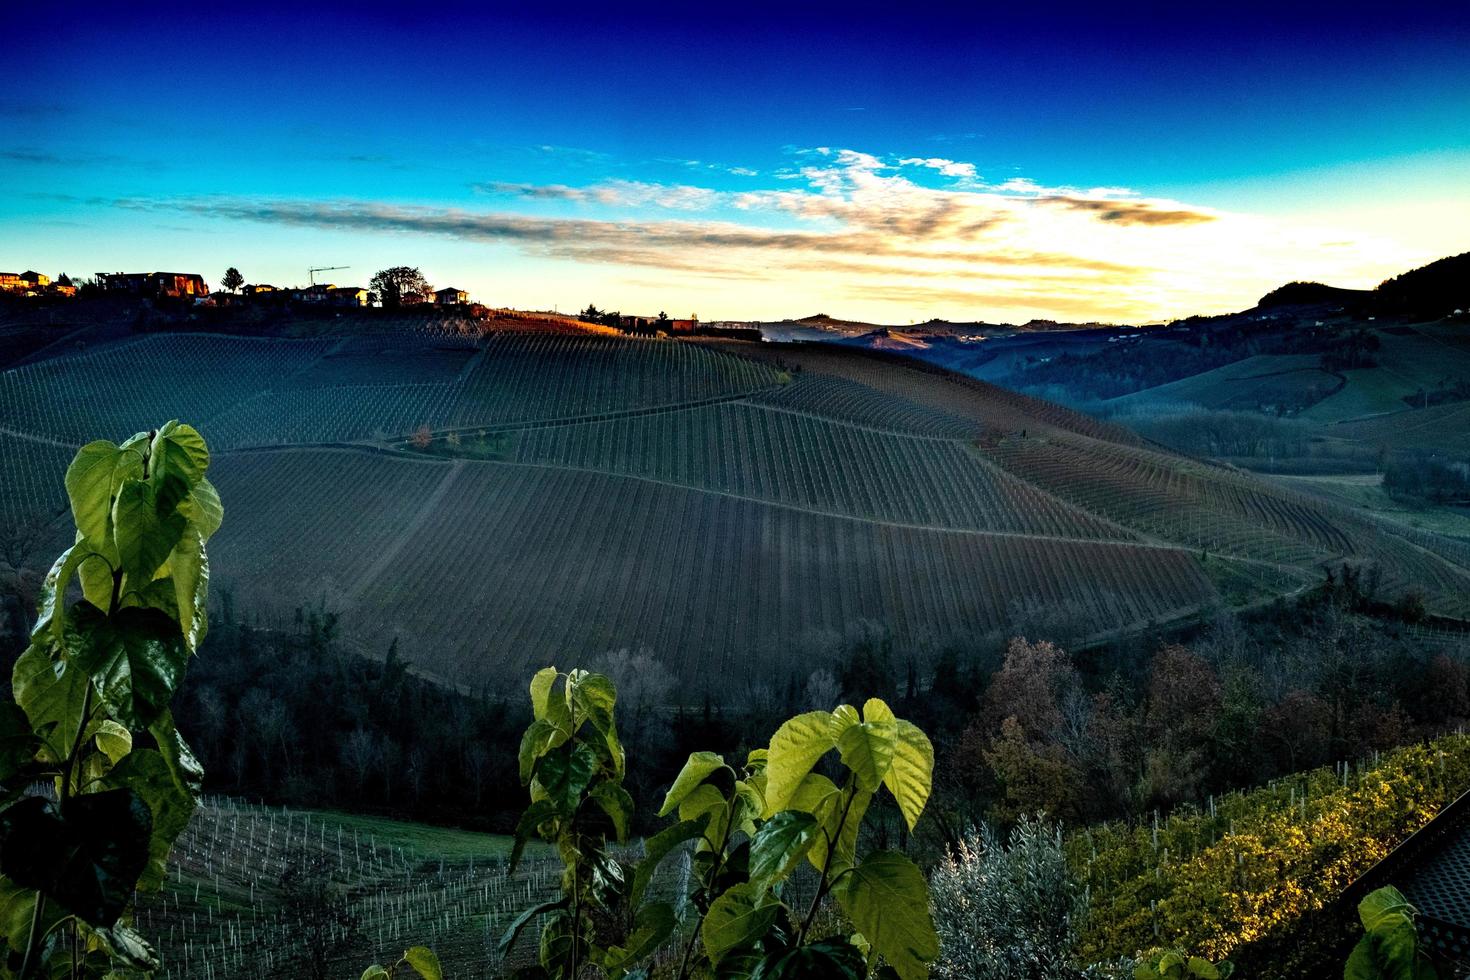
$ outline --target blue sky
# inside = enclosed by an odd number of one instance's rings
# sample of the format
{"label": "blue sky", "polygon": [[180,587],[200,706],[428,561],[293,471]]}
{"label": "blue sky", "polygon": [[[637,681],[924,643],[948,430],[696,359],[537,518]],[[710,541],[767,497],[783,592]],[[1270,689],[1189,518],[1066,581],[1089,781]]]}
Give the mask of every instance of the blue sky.
{"label": "blue sky", "polygon": [[1470,245],[1470,13],[1464,5],[1180,8],[947,10],[916,5],[753,6],[736,9],[561,5],[553,14],[479,12],[450,5],[387,8],[76,11],[55,29],[0,38],[0,264],[56,272],[177,267],[214,281],[232,263],[253,280],[296,283],[309,265],[350,265],[342,281],[364,282],[377,267],[405,262],[494,304],[565,309],[587,304],[737,318],[827,313],[884,320],[1056,317],[1136,320],[1241,307],[1282,279],[1314,277],[1356,286]]}

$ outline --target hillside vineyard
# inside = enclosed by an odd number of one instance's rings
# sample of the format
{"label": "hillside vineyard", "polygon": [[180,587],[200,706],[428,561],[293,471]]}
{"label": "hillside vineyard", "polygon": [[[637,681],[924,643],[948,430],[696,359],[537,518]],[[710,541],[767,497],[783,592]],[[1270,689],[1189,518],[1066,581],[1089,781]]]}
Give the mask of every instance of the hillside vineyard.
{"label": "hillside vineyard", "polygon": [[738,684],[761,669],[806,674],[853,631],[887,630],[901,657],[931,657],[945,647],[1005,637],[1028,607],[1066,608],[1087,625],[1079,639],[1296,591],[1344,561],[1392,569],[1383,587],[1422,593],[1429,608],[1465,614],[1470,581],[1460,553],[1423,532],[1412,537],[1330,503],[1152,447],[1118,428],[978,382],[859,350],[504,332],[482,339],[409,335],[275,340],[196,334],[147,335],[18,367],[0,374],[2,519],[8,528],[57,526],[62,473],[75,448],[90,437],[130,433],[160,417],[193,418],[217,452],[212,474],[232,513],[219,538],[213,588],[268,624],[285,624],[306,605],[340,613],[346,636],[365,652],[382,656],[391,640],[424,672],[474,688],[509,691],[540,665],[645,646],[697,690]]}

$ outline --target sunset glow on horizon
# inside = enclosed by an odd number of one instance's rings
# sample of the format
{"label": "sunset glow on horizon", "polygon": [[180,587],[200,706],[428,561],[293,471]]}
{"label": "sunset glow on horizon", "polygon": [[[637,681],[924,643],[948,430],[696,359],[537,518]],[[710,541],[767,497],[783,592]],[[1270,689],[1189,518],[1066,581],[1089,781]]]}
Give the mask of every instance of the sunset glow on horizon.
{"label": "sunset glow on horizon", "polygon": [[87,275],[106,268],[198,270],[213,285],[228,264],[252,281],[297,284],[314,265],[348,265],[337,281],[364,284],[377,268],[405,262],[492,305],[570,309],[581,305],[722,319],[773,319],[817,313],[896,324],[926,319],[1142,322],[1243,308],[1283,281],[1308,278],[1358,288],[1470,245],[1470,71],[1460,53],[1470,29],[1441,17],[1366,25],[1351,11],[1336,25],[1306,16],[1234,24],[1059,15],[1055,24],[999,16],[898,21],[872,11],[857,23],[789,13],[735,43],[716,24],[572,11],[553,19],[495,17],[442,7],[438,30],[375,16],[258,14],[206,29],[196,43],[176,44],[147,16],[116,23],[88,15],[68,24],[66,42],[1,40],[0,266]]}

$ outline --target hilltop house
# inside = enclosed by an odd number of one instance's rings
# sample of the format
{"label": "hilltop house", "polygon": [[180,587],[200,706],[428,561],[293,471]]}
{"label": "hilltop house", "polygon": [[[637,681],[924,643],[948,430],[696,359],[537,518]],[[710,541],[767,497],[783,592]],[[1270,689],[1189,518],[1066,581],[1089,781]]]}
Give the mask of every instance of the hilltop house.
{"label": "hilltop house", "polygon": [[110,292],[123,292],[160,297],[200,297],[209,295],[209,289],[199,274],[166,272],[150,272],[146,273],[98,273],[97,278],[103,289]]}
{"label": "hilltop house", "polygon": [[467,292],[453,287],[447,287],[434,291],[435,303],[442,305],[466,305],[469,301]]}
{"label": "hilltop house", "polygon": [[38,272],[30,270],[19,274],[0,272],[0,290],[29,294],[38,293],[51,285],[50,278]]}
{"label": "hilltop house", "polygon": [[331,286],[329,290],[329,302],[335,306],[365,307],[370,305],[370,293],[365,288],[354,286]]}
{"label": "hilltop house", "polygon": [[675,319],[670,321],[670,331],[674,334],[692,334],[696,333],[699,327],[699,321],[696,319]]}

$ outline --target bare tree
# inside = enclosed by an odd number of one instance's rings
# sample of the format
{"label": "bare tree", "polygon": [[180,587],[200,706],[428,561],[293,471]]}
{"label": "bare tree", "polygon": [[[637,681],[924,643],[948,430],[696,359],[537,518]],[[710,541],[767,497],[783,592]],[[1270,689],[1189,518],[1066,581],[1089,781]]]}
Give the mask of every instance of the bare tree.
{"label": "bare tree", "polygon": [[369,774],[377,764],[379,747],[377,741],[371,732],[359,725],[346,739],[341,749],[342,761],[346,765],[354,780],[354,788],[357,793],[361,794]]}

